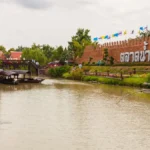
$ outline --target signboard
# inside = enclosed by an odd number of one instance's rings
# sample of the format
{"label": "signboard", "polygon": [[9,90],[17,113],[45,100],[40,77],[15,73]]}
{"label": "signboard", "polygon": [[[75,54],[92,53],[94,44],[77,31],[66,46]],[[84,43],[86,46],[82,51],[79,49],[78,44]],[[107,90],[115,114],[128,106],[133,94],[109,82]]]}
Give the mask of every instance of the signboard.
{"label": "signboard", "polygon": [[144,45],[143,49],[145,49],[143,51],[129,52],[121,53],[120,56],[120,61],[123,62],[130,62],[130,58],[131,58],[131,62],[145,62],[146,60],[146,54],[148,58],[147,62],[148,61],[150,61],[150,50],[147,50],[148,43],[145,41],[144,40]]}

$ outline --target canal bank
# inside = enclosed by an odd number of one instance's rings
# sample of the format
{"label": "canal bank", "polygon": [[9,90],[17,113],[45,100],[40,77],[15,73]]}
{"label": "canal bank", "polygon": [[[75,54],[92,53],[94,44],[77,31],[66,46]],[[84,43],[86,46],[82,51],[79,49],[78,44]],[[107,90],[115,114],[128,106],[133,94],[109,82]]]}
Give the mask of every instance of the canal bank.
{"label": "canal bank", "polygon": [[66,79],[83,81],[88,82],[101,83],[106,84],[117,85],[126,86],[130,86],[141,87],[150,88],[150,67],[148,66],[105,66],[84,66],[81,68],[80,68],[77,66],[72,67],[66,66],[62,66],[64,67],[58,67],[49,69],[47,72],[48,75],[55,78],[57,77],[61,77]]}

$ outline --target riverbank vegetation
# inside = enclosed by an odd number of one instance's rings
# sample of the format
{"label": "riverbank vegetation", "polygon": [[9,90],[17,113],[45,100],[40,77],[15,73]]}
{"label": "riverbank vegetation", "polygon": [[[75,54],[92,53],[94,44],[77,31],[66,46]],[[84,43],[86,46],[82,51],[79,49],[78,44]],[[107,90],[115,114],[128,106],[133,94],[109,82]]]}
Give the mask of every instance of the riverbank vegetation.
{"label": "riverbank vegetation", "polygon": [[[133,67],[123,67],[125,68],[117,67],[101,67],[85,66],[81,68],[75,67],[65,67],[68,69],[64,69],[64,67],[53,68],[49,70],[49,75],[53,77],[61,77],[66,79],[83,81],[87,82],[98,83],[108,84],[126,86],[147,87],[149,88],[150,86],[150,74],[148,70],[150,68],[140,67],[135,68]],[[96,75],[95,73],[95,69],[99,72],[103,73],[104,74]],[[62,74],[57,73],[57,75],[56,75],[52,72],[61,72],[61,73]],[[120,74],[123,73],[123,77],[121,79]],[[105,72],[109,70],[109,75]],[[130,72],[128,71],[133,71],[132,70],[137,72]],[[60,70],[64,70],[66,71],[62,71],[62,73]],[[115,76],[112,75],[115,74]]]}

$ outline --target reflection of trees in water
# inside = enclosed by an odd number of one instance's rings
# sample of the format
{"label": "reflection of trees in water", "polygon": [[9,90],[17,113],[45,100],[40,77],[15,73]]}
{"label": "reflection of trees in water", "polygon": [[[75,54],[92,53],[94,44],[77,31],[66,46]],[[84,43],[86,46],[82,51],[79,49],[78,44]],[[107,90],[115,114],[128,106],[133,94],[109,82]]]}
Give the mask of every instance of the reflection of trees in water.
{"label": "reflection of trees in water", "polygon": [[[103,92],[107,94],[112,97],[115,96],[118,101],[118,103],[122,101],[123,100],[130,100],[139,101],[150,102],[150,93],[146,92],[148,93],[145,92],[145,90],[137,88],[135,87],[129,87],[121,86],[105,85],[99,85],[99,89],[100,87],[102,91]],[[149,89],[146,90],[147,91],[147,90],[150,91]]]}
{"label": "reflection of trees in water", "polygon": [[1,84],[0,87],[0,95],[2,91],[3,92],[8,92],[21,91],[35,89],[40,89],[50,87],[48,85],[40,84],[33,84],[35,83],[31,84],[29,83],[25,84],[21,83],[23,84],[15,85],[5,85]]}

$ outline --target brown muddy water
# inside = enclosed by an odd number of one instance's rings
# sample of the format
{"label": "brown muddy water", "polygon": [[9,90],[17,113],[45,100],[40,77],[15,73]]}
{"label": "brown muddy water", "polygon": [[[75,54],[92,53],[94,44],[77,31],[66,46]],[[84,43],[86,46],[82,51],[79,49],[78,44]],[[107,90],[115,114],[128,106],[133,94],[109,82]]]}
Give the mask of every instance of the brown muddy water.
{"label": "brown muddy water", "polygon": [[149,90],[144,91],[136,88],[91,84],[71,81],[47,79],[41,84],[21,84],[16,86],[0,85],[0,150],[150,150],[150,94]]}

